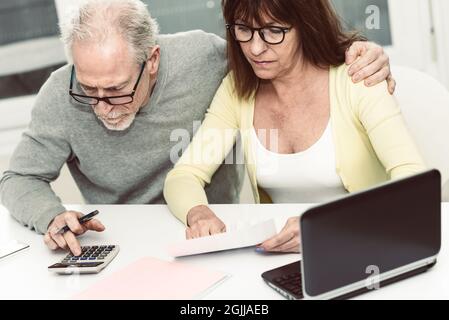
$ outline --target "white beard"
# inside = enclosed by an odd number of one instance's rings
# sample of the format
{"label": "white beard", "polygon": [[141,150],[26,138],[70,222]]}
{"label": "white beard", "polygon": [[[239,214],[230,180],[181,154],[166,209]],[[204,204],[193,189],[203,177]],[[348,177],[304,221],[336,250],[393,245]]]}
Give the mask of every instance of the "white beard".
{"label": "white beard", "polygon": [[[132,114],[131,114],[122,119],[119,123],[115,124],[108,123],[107,121],[100,117],[98,117],[102,122],[107,129],[113,131],[123,131],[129,128],[134,121],[136,116],[136,114],[134,113]],[[115,113],[114,116],[116,116]]]}

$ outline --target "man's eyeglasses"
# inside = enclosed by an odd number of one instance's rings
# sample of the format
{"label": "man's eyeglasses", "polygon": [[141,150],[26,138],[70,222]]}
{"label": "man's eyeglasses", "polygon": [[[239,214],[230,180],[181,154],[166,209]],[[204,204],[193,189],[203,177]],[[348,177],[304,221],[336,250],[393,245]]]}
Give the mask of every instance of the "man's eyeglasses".
{"label": "man's eyeglasses", "polygon": [[291,30],[291,28],[282,27],[276,26],[271,26],[259,28],[252,28],[243,24],[227,24],[226,27],[236,41],[244,43],[252,40],[254,36],[254,32],[257,31],[261,39],[267,43],[273,45],[279,44],[283,42],[285,38],[285,34]]}
{"label": "man's eyeglasses", "polygon": [[75,78],[75,69],[73,65],[72,67],[69,94],[73,99],[82,104],[93,106],[97,105],[101,101],[103,101],[110,105],[121,105],[128,104],[133,102],[135,93],[136,91],[142,75],[145,68],[146,62],[143,62],[137,81],[131,93],[126,95],[113,96],[109,97],[96,97],[75,93],[73,91],[73,85]]}

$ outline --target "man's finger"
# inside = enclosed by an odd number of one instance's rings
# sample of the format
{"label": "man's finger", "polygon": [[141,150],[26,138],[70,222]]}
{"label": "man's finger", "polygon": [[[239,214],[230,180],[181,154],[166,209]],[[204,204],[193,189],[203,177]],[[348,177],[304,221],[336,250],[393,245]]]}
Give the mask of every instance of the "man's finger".
{"label": "man's finger", "polygon": [[354,63],[358,57],[359,56],[366,52],[366,44],[363,42],[354,42],[351,46],[346,52],[345,62],[348,66]]}
{"label": "man's finger", "polygon": [[391,72],[387,79],[389,93],[392,95],[394,94],[396,87],[396,82],[394,78],[392,77]]}
{"label": "man's finger", "polygon": [[64,238],[61,234],[59,234],[53,233],[55,234],[50,233],[50,235],[53,241],[57,243],[58,247],[63,249],[66,250],[67,250],[67,244]]}
{"label": "man's finger", "polygon": [[100,232],[104,231],[105,230],[105,226],[98,220],[97,219],[93,219],[89,221],[85,223],[84,222],[84,227],[89,230]]}
{"label": "man's finger", "polygon": [[390,72],[388,67],[386,65],[385,67],[381,69],[381,70],[374,74],[369,77],[364,81],[365,85],[369,87],[374,86],[386,80]]}
{"label": "man's finger", "polygon": [[[352,78],[353,82],[358,82],[362,80],[366,80],[370,77],[374,75],[388,67],[388,66],[384,64],[380,61],[379,60],[375,60],[370,64],[363,68],[359,71],[354,74]],[[388,74],[384,74],[382,81],[385,80]],[[377,82],[378,83],[373,83],[375,84],[379,83]]]}
{"label": "man's finger", "polygon": [[64,234],[63,236],[69,248],[73,255],[77,256],[81,255],[81,248],[79,243],[74,234],[70,231],[69,231],[65,233]]}
{"label": "man's finger", "polygon": [[58,247],[57,243],[53,241],[49,233],[46,233],[44,236],[44,242],[47,246],[48,247],[52,250],[54,250],[58,249]]}
{"label": "man's finger", "polygon": [[52,240],[57,244],[59,248],[66,249],[67,249],[67,244],[62,236],[63,235],[57,232],[62,229],[65,225],[65,220],[61,218],[62,219],[57,220],[55,219],[54,223],[49,230],[49,234]]}
{"label": "man's finger", "polygon": [[[382,54],[376,49],[371,49],[366,52],[366,53],[359,57],[357,61],[353,63],[349,69],[349,75],[354,76],[363,69],[369,65],[376,61],[379,68],[384,65],[388,64],[388,58],[386,55]],[[363,80],[363,77],[362,79],[359,80]]]}
{"label": "man's finger", "polygon": [[[382,48],[378,47],[379,48],[365,48],[365,50],[359,52],[357,59],[350,67],[349,69],[349,73],[355,74],[356,73],[362,69],[376,60],[380,59],[383,63],[384,64],[388,63],[388,56],[383,53]],[[365,47],[369,44],[364,44]]]}
{"label": "man's finger", "polygon": [[55,221],[48,229],[48,233],[49,233],[51,237],[52,235],[57,233],[60,229],[64,227],[65,225],[63,221],[61,222],[58,221],[58,222]]}
{"label": "man's finger", "polygon": [[76,216],[72,215],[67,215],[65,219],[68,227],[69,227],[72,232],[78,235],[80,235],[86,232],[86,228],[81,225],[78,220]]}
{"label": "man's finger", "polygon": [[74,211],[70,211],[67,213],[72,215],[73,213],[78,219],[84,216],[84,214],[80,212]]}

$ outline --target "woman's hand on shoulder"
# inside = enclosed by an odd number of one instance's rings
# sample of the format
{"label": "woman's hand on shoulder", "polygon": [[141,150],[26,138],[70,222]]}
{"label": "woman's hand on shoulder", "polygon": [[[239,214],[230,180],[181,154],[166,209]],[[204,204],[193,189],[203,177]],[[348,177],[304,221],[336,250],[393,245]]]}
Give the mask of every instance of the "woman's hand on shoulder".
{"label": "woman's hand on shoulder", "polygon": [[385,80],[387,81],[390,94],[394,93],[396,86],[396,82],[393,77],[391,71],[389,57],[381,46],[375,43],[371,42],[358,41],[353,43],[346,53],[346,64],[351,65],[349,69],[349,76],[351,76],[354,83],[364,81],[365,85],[369,87],[376,85]]}

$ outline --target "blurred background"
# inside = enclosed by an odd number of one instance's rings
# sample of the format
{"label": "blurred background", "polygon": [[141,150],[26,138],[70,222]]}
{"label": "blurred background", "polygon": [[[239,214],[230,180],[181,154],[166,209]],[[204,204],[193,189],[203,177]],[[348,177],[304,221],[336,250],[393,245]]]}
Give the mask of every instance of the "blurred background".
{"label": "blurred background", "polygon": [[[63,47],[59,40],[58,21],[70,7],[78,5],[78,0],[0,0],[0,172],[6,170],[11,155],[30,119],[30,113],[36,93],[52,71],[66,63]],[[445,17],[449,16],[449,1],[445,0],[332,0],[337,11],[344,21],[347,28],[360,30],[371,40],[382,45],[390,56],[392,65],[411,67],[426,73],[437,80],[449,89],[449,22]],[[195,29],[201,29],[224,36],[225,32],[220,0],[145,0],[153,16],[158,20],[162,33],[171,33]],[[58,193],[66,203],[77,203],[82,200],[65,168],[62,175],[55,184]]]}

